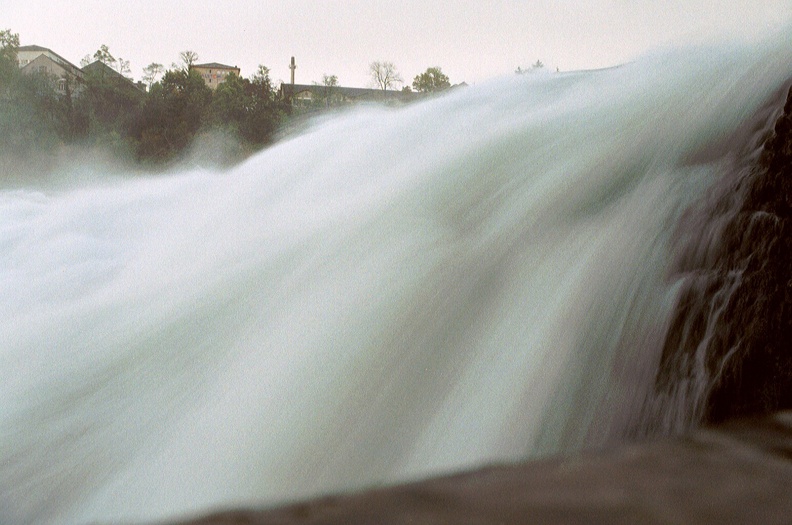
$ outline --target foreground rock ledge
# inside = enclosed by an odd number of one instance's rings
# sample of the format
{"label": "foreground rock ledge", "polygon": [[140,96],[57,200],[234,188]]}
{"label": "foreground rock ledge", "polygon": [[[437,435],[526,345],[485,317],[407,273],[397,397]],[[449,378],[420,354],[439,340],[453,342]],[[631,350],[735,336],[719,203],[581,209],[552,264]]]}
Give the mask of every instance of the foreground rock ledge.
{"label": "foreground rock ledge", "polygon": [[741,420],[710,429],[700,430],[684,438],[666,439],[601,451],[510,466],[497,466],[460,474],[347,495],[332,496],[273,509],[228,511],[190,520],[170,522],[178,525],[289,524],[446,524],[603,523],[631,524],[648,523],[739,523],[792,524],[792,410],[763,418]]}

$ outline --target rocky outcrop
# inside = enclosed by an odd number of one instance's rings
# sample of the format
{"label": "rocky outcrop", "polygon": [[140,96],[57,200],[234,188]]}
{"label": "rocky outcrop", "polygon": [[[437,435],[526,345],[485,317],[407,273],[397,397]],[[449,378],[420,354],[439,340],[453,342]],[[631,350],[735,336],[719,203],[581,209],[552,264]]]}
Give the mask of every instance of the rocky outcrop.
{"label": "rocky outcrop", "polygon": [[236,510],[174,523],[181,525],[404,524],[515,524],[532,523],[687,524],[692,523],[787,524],[792,516],[792,411],[764,418],[739,421],[712,429],[698,431],[686,438],[666,439],[604,451],[511,466],[500,466],[388,488],[382,488],[354,494],[328,497],[268,510]]}
{"label": "rocky outcrop", "polygon": [[654,403],[644,421],[649,427],[663,414],[673,414],[684,422],[665,426],[678,428],[701,422],[719,422],[732,417],[767,413],[792,407],[792,93],[790,89],[782,114],[756,154],[747,149],[744,158],[725,168],[725,173],[706,200],[690,210],[680,223],[676,259],[670,278],[681,283],[677,306],[665,339],[660,367],[656,382]]}
{"label": "rocky outcrop", "polygon": [[738,415],[763,413],[784,408],[792,408],[792,90],[790,90],[783,115],[779,118],[772,134],[765,144],[759,163],[750,179],[743,205],[727,235],[728,264],[732,267],[744,267],[742,279],[733,294],[734,299],[724,311],[723,326],[724,338],[739,346],[738,353],[724,368],[711,393],[706,416],[711,422]]}

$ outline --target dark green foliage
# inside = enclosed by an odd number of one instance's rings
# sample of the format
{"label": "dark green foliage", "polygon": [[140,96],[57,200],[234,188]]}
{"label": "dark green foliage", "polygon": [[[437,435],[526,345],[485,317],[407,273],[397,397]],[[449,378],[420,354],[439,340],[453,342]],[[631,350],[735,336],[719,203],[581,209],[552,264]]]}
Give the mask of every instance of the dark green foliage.
{"label": "dark green foliage", "polygon": [[19,46],[19,35],[13,33],[9,30],[2,30],[0,33],[0,89],[9,83],[17,71],[16,52]]}
{"label": "dark green foliage", "polygon": [[20,37],[9,30],[0,31],[0,152],[21,156],[52,154],[67,145],[76,144],[107,149],[118,157],[134,158],[148,165],[172,161],[182,156],[199,134],[219,130],[239,141],[238,155],[246,155],[270,142],[287,108],[276,96],[267,68],[262,66],[250,80],[231,75],[213,93],[198,73],[185,67],[167,71],[159,82],[153,82],[162,66],[149,70],[150,91],[146,92],[111,66],[115,60],[104,45],[95,55],[93,64],[88,56],[83,64],[84,78],[57,78],[41,74],[22,74],[15,59]]}
{"label": "dark green foliage", "polygon": [[250,80],[230,75],[217,88],[213,96],[211,108],[212,125],[232,132],[248,146],[259,147],[269,142],[280,121],[283,111],[283,107],[276,98],[267,69],[260,66],[258,73]]}
{"label": "dark green foliage", "polygon": [[80,87],[79,95],[75,101],[76,113],[79,120],[77,129],[82,133],[82,138],[90,144],[107,147],[120,154],[130,148],[129,138],[131,134],[133,124],[140,113],[145,96],[144,92],[127,79],[101,61],[97,61],[84,68],[85,75],[84,82]]}
{"label": "dark green foliage", "polygon": [[160,82],[153,84],[131,133],[136,143],[137,156],[140,160],[150,162],[168,161],[175,158],[186,149],[199,132],[218,130],[229,132],[239,140],[244,151],[255,150],[269,143],[284,114],[284,106],[277,98],[266,68],[261,66],[256,74],[250,80],[231,75],[213,92],[207,87],[198,73],[181,69],[168,71]]}
{"label": "dark green foliage", "polygon": [[139,117],[133,126],[132,137],[136,142],[136,150],[138,159],[148,161],[165,161],[173,159],[187,147],[200,129],[203,123],[213,94],[196,71],[172,70],[167,72],[161,81],[154,84],[146,99]]}
{"label": "dark green foliage", "polygon": [[32,152],[53,149],[61,144],[73,141],[79,134],[79,120],[73,107],[71,87],[67,84],[66,94],[59,93],[55,90],[56,80],[48,75],[37,73],[22,75],[15,69],[5,78],[0,86],[0,152],[17,156],[27,155]]}
{"label": "dark green foliage", "polygon": [[415,91],[425,93],[441,91],[450,87],[449,77],[443,74],[440,67],[430,67],[423,73],[415,77],[412,86]]}

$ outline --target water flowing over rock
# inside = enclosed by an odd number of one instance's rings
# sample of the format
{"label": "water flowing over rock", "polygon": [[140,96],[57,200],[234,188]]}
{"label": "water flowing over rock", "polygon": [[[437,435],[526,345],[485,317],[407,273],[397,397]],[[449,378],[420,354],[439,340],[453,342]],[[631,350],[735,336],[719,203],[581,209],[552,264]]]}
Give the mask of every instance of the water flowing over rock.
{"label": "water flowing over rock", "polygon": [[616,524],[676,524],[713,523],[782,525],[789,523],[792,508],[792,412],[739,421],[715,428],[697,431],[684,438],[658,440],[595,453],[587,453],[520,465],[500,466],[404,485],[318,499],[269,510],[242,510],[222,512],[196,519],[167,522],[171,525],[398,525],[468,524],[472,525],[601,523]]}
{"label": "water flowing over rock", "polygon": [[671,405],[674,398],[693,399],[695,409],[682,415],[692,421],[721,421],[730,417],[769,413],[792,406],[792,246],[792,93],[792,89],[773,115],[780,114],[771,129],[760,128],[764,140],[757,146],[750,145],[715,185],[707,201],[694,206],[680,222],[679,250],[671,275],[683,283],[665,344],[657,382],[658,397]]}
{"label": "water flowing over rock", "polygon": [[723,354],[720,374],[708,404],[706,419],[717,422],[728,417],[769,412],[792,407],[792,90],[790,90],[784,110],[764,148],[758,166],[754,168],[746,181],[746,195],[735,225],[729,231],[727,245],[729,268],[744,268],[743,279],[734,292],[735,302],[726,308],[721,329],[725,340],[730,340],[736,351],[732,359]]}
{"label": "water flowing over rock", "polygon": [[[347,495],[328,496],[270,510],[239,509],[176,522],[172,525],[225,525],[442,524],[599,523],[622,524],[754,523],[787,524],[792,513],[792,412],[769,414],[792,405],[792,150],[792,89],[768,137],[748,147],[736,170],[726,173],[706,202],[694,206],[690,216],[679,227],[699,226],[684,232],[688,243],[679,254],[672,275],[684,274],[689,281],[682,290],[665,344],[656,387],[670,399],[676,391],[692,388],[697,365],[710,380],[703,382],[700,409],[704,420],[713,421],[749,414],[766,414],[762,417],[737,419],[721,426],[694,431],[683,437],[648,442],[523,464],[499,466]],[[701,244],[713,243],[715,250],[702,249]],[[767,128],[759,126],[762,138]]]}
{"label": "water flowing over rock", "polygon": [[[761,44],[664,51],[612,70],[511,76],[396,110],[368,106],[316,122],[226,172],[190,168],[158,177],[104,176],[89,165],[55,180],[0,188],[0,522],[15,525],[153,521],[215,508],[267,505],[403,482],[491,464],[511,463],[682,431],[702,421],[784,404],[783,384],[754,374],[754,369],[783,371],[786,353],[762,353],[788,334],[788,285],[780,283],[788,250],[788,200],[766,205],[788,181],[771,170],[788,166],[785,147],[770,148],[755,172],[741,153],[771,119],[767,102],[789,83],[792,31]],[[737,348],[730,342],[746,323],[750,344]]]}

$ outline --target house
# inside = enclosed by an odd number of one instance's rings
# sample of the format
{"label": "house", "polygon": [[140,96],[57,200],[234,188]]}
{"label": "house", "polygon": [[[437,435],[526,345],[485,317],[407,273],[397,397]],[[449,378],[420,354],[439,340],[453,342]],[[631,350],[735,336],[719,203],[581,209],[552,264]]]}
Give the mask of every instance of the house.
{"label": "house", "polygon": [[20,69],[24,74],[30,74],[34,73],[45,74],[56,79],[56,88],[60,93],[65,93],[67,88],[67,84],[70,80],[78,84],[82,82],[83,78],[83,74],[82,70],[50,49],[34,45],[19,47],[17,51],[17,62]]}
{"label": "house", "polygon": [[106,82],[114,84],[120,89],[140,91],[146,93],[146,85],[141,82],[135,83],[130,79],[124,76],[100,60],[97,60],[81,68],[86,77],[98,78]]}
{"label": "house", "polygon": [[214,90],[225,80],[227,76],[233,73],[237,76],[240,76],[240,69],[235,66],[229,66],[214,62],[212,63],[190,65],[190,70],[194,70],[198,72],[204,80],[205,84],[211,89]]}
{"label": "house", "polygon": [[336,106],[364,102],[373,102],[393,104],[405,103],[415,100],[420,96],[416,93],[407,91],[358,88],[335,86],[295,84],[282,83],[280,87],[280,95],[282,99],[290,101],[293,106],[304,107],[320,105],[329,106]]}

